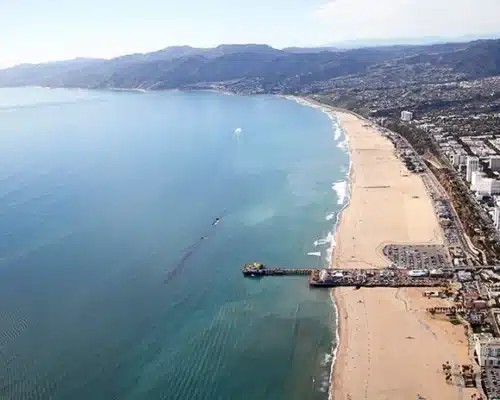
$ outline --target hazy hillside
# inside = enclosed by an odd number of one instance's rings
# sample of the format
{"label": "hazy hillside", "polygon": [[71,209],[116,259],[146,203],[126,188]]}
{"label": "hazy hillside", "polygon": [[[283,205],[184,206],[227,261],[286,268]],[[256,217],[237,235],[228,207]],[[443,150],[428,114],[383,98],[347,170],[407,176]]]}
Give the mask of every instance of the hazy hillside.
{"label": "hazy hillside", "polygon": [[500,40],[482,40],[469,43],[462,48],[455,51],[450,51],[438,54],[433,53],[416,56],[405,61],[410,64],[425,63],[437,66],[445,66],[451,68],[456,71],[467,74],[471,78],[479,78],[491,76],[500,75]]}
{"label": "hazy hillside", "polygon": [[314,85],[314,91],[329,89],[326,83],[337,77],[350,76],[365,77],[389,75],[396,71],[398,84],[410,78],[414,83],[423,77],[428,80],[433,70],[440,71],[446,70],[449,77],[472,78],[500,75],[500,40],[483,40],[466,43],[454,43],[417,46],[401,45],[364,48],[337,51],[333,48],[293,48],[278,50],[266,45],[253,44],[245,45],[223,45],[213,48],[205,49],[182,46],[172,47],[149,53],[127,55],[109,60],[89,59],[80,59],[36,65],[22,65],[0,71],[0,86],[15,86],[34,85],[54,87],[110,88],[140,88],[154,90],[176,88],[208,88],[213,87],[247,93],[308,91],[308,85]]}

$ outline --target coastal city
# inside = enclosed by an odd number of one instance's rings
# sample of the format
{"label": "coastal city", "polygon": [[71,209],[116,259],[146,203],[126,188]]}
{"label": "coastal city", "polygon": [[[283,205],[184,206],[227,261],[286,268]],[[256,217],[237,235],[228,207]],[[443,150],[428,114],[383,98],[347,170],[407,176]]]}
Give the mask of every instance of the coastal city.
{"label": "coastal city", "polygon": [[0,400],[159,400],[500,400],[500,0],[412,0],[142,1],[138,7],[128,1],[20,1],[2,1],[0,35],[5,39],[0,58]]}
{"label": "coastal city", "polygon": [[[391,140],[400,159],[404,162],[408,169],[420,175],[428,192],[445,239],[444,246],[388,245],[383,250],[385,256],[392,261],[391,267],[406,269],[428,277],[441,277],[444,272],[454,276],[438,290],[424,291],[425,296],[446,299],[448,307],[431,307],[427,311],[433,315],[441,314],[453,324],[463,324],[469,338],[471,364],[461,366],[454,382],[465,387],[475,386],[482,391],[484,398],[495,399],[500,397],[500,384],[498,377],[500,362],[500,269],[497,256],[498,233],[500,228],[500,182],[499,178],[500,160],[496,137],[492,132],[470,136],[469,125],[455,121],[456,126],[463,128],[469,136],[456,136],[437,123],[447,118],[415,118],[414,111],[404,110],[399,114],[400,125],[406,124],[429,133],[437,148],[437,152],[426,151],[421,157],[410,144],[412,135],[404,136],[384,128],[376,128]],[[474,232],[489,236],[489,242],[475,234],[473,242],[457,212],[466,201],[476,211],[474,223],[482,228],[474,227]],[[456,181],[463,187],[466,195],[461,204],[444,186],[438,177],[445,168],[454,172]],[[448,383],[452,384],[451,374],[445,365],[443,369]],[[485,120],[499,118],[499,114],[481,117]],[[385,121],[375,117],[375,121],[383,125]]]}
{"label": "coastal city", "polygon": [[[410,171],[417,173],[421,176],[431,199],[445,239],[444,247],[432,246],[389,245],[384,248],[384,255],[393,262],[392,267],[407,269],[411,272],[417,270],[419,275],[438,277],[447,272],[454,276],[438,290],[424,292],[425,296],[447,299],[449,306],[427,309],[433,315],[442,314],[453,324],[463,324],[469,337],[470,356],[474,363],[462,366],[455,383],[459,385],[474,386],[481,390],[485,398],[495,399],[500,397],[500,382],[498,376],[500,360],[500,267],[497,254],[498,234],[500,227],[500,150],[493,126],[500,117],[500,113],[474,115],[462,113],[458,116],[417,114],[409,110],[401,110],[398,123],[402,126],[407,125],[430,135],[432,150],[427,149],[421,157],[410,143],[412,135],[404,136],[384,128],[376,128],[391,140],[395,147],[397,154]],[[438,179],[444,175],[439,173],[446,169],[451,172],[465,194],[459,201],[444,179]],[[462,220],[457,212],[464,209],[464,204],[475,212],[472,228],[477,235],[470,235],[471,225],[468,219]],[[448,367],[443,367],[448,384],[453,382]],[[374,121],[385,127],[387,121],[375,116]],[[462,134],[449,130],[448,125],[454,125]],[[483,121],[481,131],[475,130],[478,121]],[[496,78],[491,84],[499,84]],[[471,91],[478,86],[470,85]],[[464,223],[468,225],[469,230],[464,228]]]}
{"label": "coastal city", "polygon": [[442,300],[446,305],[426,307],[426,312],[433,318],[444,318],[454,325],[462,325],[466,331],[469,342],[470,364],[452,365],[447,361],[443,364],[442,373],[447,384],[461,387],[478,389],[483,399],[500,399],[500,264],[495,252],[477,245],[477,236],[472,241],[458,214],[459,205],[437,177],[436,171],[452,168],[458,182],[468,190],[466,200],[476,208],[477,224],[496,233],[488,238],[496,241],[500,229],[500,144],[494,134],[458,137],[436,128],[429,119],[417,119],[412,111],[404,110],[400,113],[398,123],[416,127],[435,133],[433,138],[439,150],[438,156],[427,153],[420,155],[406,137],[383,126],[385,121],[377,117],[366,120],[366,124],[391,141],[397,156],[405,166],[401,176],[416,174],[420,177],[431,200],[444,240],[444,245],[386,244],[382,251],[389,263],[382,269],[351,268],[307,269],[295,269],[269,268],[259,263],[247,264],[242,271],[245,276],[253,277],[295,275],[308,275],[310,287],[351,287],[355,289],[375,287],[420,287],[424,298]]}

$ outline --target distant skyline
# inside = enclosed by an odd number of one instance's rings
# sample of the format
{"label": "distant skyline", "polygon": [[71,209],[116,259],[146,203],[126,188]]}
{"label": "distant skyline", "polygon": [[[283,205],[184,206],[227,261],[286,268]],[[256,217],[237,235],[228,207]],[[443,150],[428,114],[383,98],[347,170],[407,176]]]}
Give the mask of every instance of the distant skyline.
{"label": "distant skyline", "polygon": [[125,54],[152,51],[175,45],[190,45],[196,47],[214,47],[220,44],[235,43],[264,43],[279,48],[291,46],[318,46],[354,40],[373,41],[403,38],[438,37],[453,38],[468,35],[490,36],[499,34],[498,19],[500,12],[500,0],[276,0],[232,1],[229,7],[227,0],[143,0],[139,3],[131,0],[17,0],[0,2],[2,48],[0,52],[0,69],[22,63],[34,63],[85,57],[110,58]]}

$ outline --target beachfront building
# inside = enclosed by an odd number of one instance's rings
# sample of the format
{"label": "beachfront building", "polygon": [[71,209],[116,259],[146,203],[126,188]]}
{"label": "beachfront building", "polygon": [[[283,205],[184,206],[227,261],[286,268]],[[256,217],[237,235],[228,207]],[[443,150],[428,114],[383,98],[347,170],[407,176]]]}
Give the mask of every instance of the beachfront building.
{"label": "beachfront building", "polygon": [[500,171],[500,156],[491,156],[489,159],[489,168],[493,171]]}
{"label": "beachfront building", "polygon": [[472,173],[470,182],[471,184],[471,190],[476,192],[479,197],[486,196],[491,196],[500,194],[500,181],[496,179],[491,178],[487,178],[485,173],[477,171]]}
{"label": "beachfront building", "polygon": [[500,231],[500,204],[497,202],[495,205],[495,207],[493,213],[493,220],[495,228],[498,231]]}
{"label": "beachfront building", "polygon": [[474,156],[469,156],[467,157],[466,166],[466,178],[467,182],[471,182],[473,173],[478,171],[479,169],[479,158]]}
{"label": "beachfront building", "polygon": [[450,160],[453,166],[457,168],[462,165],[464,165],[466,164],[467,156],[462,154],[454,153],[450,155]]}
{"label": "beachfront building", "polygon": [[490,196],[499,195],[500,193],[500,181],[496,179],[491,179],[490,177],[489,191],[487,195]]}
{"label": "beachfront building", "polygon": [[473,335],[474,348],[478,358],[478,362],[481,367],[500,367],[500,338],[495,338],[490,334],[482,333]]}
{"label": "beachfront building", "polygon": [[464,282],[472,280],[472,273],[467,271],[459,271],[457,274],[458,279],[460,282]]}
{"label": "beachfront building", "polygon": [[456,168],[460,165],[460,155],[458,154],[450,154],[450,156],[449,156],[451,164]]}
{"label": "beachfront building", "polygon": [[487,184],[486,189],[484,193],[485,195],[490,196],[499,195],[500,193],[500,181],[496,179],[491,178],[487,178]]}
{"label": "beachfront building", "polygon": [[486,174],[480,171],[476,171],[472,172],[470,180],[471,188],[473,190],[477,190],[477,186],[481,186],[483,179],[487,178],[486,177]]}
{"label": "beachfront building", "polygon": [[413,118],[413,113],[408,111],[402,111],[401,113],[401,117],[400,117],[402,121],[410,122]]}

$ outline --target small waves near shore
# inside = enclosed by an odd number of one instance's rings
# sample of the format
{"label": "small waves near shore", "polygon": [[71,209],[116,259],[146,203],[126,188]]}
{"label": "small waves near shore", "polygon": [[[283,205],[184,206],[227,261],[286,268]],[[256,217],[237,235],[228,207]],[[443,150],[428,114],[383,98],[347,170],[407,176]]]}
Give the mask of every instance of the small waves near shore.
{"label": "small waves near shore", "polygon": [[[326,217],[327,221],[335,220],[332,229],[324,239],[319,239],[314,242],[314,246],[328,245],[326,253],[326,260],[329,267],[331,264],[336,243],[335,238],[342,212],[349,204],[350,192],[350,181],[351,165],[349,147],[349,139],[346,132],[341,128],[333,110],[329,107],[304,98],[292,96],[286,96],[287,98],[305,106],[321,110],[329,117],[332,122],[332,127],[334,134],[333,140],[337,148],[341,150],[348,158],[347,169],[345,164],[340,166],[340,173],[343,174],[343,179],[337,181],[332,184],[332,189],[335,194],[337,205],[341,207],[337,213],[329,213]],[[338,311],[333,291],[330,291],[330,299],[333,306],[335,322],[334,323],[334,338],[332,342],[331,352],[325,360],[330,369],[328,373],[323,380],[330,400],[333,396],[331,377],[333,376],[333,370],[335,363],[340,340],[339,331]]]}

